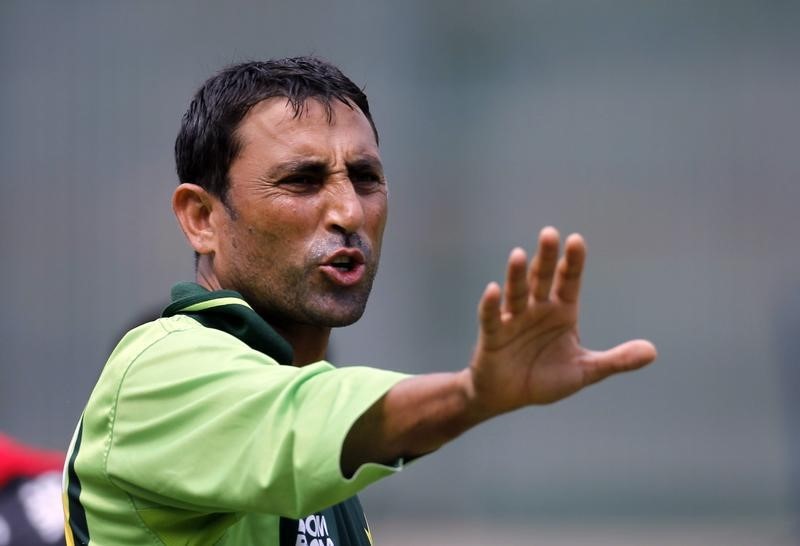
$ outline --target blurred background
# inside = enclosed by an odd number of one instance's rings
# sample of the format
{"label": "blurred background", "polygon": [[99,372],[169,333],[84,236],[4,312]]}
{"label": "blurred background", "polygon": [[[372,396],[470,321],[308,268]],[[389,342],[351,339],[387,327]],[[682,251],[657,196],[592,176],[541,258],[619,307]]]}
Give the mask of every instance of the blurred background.
{"label": "blurred background", "polygon": [[0,7],[0,282],[5,289],[0,316],[0,431],[44,448],[65,450],[80,412],[114,343],[134,320],[165,303],[172,283],[193,278],[193,260],[168,205],[176,180],[171,150],[181,117],[196,87],[222,66],[242,60],[314,54],[330,59],[366,89],[381,136],[382,155],[390,181],[391,211],[381,268],[367,313],[360,323],[334,334],[335,361],[418,373],[462,368],[472,352],[476,302],[487,281],[501,279],[506,255],[515,244],[531,248],[538,229],[546,224],[585,234],[590,249],[583,304],[582,339],[588,347],[605,348],[632,337],[652,338],[660,350],[659,362],[644,371],[603,383],[557,405],[521,411],[484,425],[362,494],[380,544],[796,544],[800,496],[800,256],[797,239],[800,234],[800,3],[787,1],[435,1],[377,2],[344,0],[334,2],[1,2]]}

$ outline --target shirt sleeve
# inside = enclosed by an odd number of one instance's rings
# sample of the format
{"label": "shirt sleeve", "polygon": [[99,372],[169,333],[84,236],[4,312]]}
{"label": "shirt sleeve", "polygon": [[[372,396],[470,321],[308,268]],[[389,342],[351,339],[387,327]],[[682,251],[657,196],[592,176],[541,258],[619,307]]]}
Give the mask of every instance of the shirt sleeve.
{"label": "shirt sleeve", "polygon": [[170,333],[133,359],[120,384],[113,410],[105,466],[109,479],[139,499],[180,508],[208,512],[262,512],[297,518],[340,502],[376,480],[396,472],[400,467],[366,463],[349,479],[341,474],[340,463],[343,441],[356,419],[406,375],[367,367],[336,368],[325,361],[302,367],[282,366],[226,333],[200,327]]}

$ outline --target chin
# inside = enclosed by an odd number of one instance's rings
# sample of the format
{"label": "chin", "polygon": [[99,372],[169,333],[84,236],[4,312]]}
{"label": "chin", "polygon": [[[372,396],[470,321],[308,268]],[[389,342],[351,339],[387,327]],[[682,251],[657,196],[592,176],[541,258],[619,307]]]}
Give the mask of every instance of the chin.
{"label": "chin", "polygon": [[358,321],[363,314],[363,309],[356,312],[344,314],[333,314],[320,321],[321,325],[333,328],[344,327],[351,325]]}
{"label": "chin", "polygon": [[354,302],[350,301],[346,306],[342,302],[332,303],[321,308],[314,309],[310,309],[307,315],[308,322],[316,325],[334,328],[343,327],[351,325],[358,321],[362,316],[365,310],[366,302]]}
{"label": "chin", "polygon": [[311,323],[332,328],[349,326],[358,321],[362,316],[366,307],[369,292],[363,292],[355,294],[337,294],[332,297],[322,298],[313,303],[309,306],[307,315]]}

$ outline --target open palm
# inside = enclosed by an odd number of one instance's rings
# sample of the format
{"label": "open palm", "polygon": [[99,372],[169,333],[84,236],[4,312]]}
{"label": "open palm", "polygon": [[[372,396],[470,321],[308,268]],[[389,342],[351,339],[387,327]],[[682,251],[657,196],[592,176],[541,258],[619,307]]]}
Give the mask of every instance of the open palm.
{"label": "open palm", "polygon": [[552,403],[612,374],[639,368],[656,359],[656,349],[650,342],[643,340],[629,341],[606,351],[591,351],[580,346],[578,331],[578,311],[580,284],[586,250],[582,236],[574,234],[567,238],[563,257],[559,258],[559,234],[554,228],[548,227],[540,231],[538,251],[528,267],[525,251],[516,247],[510,254],[504,290],[496,283],[489,283],[481,299],[478,312],[480,328],[477,345],[470,367],[475,397],[480,405],[492,414],[510,411],[527,405]]}

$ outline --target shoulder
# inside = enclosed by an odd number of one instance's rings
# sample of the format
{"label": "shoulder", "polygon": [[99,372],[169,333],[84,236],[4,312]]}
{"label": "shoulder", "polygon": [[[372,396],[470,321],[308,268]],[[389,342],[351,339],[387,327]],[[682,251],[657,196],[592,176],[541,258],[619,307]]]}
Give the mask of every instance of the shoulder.
{"label": "shoulder", "polygon": [[[85,411],[87,417],[98,412],[105,416],[114,416],[119,399],[131,396],[152,396],[157,399],[168,395],[176,384],[190,385],[202,378],[209,379],[232,373],[243,368],[257,368],[263,370],[278,364],[268,356],[254,350],[230,334],[204,326],[190,317],[178,315],[167,318],[161,318],[133,329],[122,338],[108,359],[93,390]],[[161,389],[161,396],[153,396]]]}
{"label": "shoulder", "polygon": [[233,335],[214,328],[207,327],[191,317],[180,315],[161,318],[131,330],[119,343],[109,358],[105,368],[116,369],[118,374],[127,375],[145,372],[155,366],[160,377],[175,371],[182,374],[186,373],[185,367],[190,366],[193,373],[217,369],[225,362],[249,363],[260,366],[278,364],[271,357],[253,349]]}

